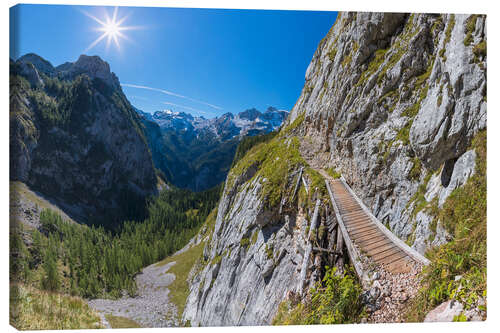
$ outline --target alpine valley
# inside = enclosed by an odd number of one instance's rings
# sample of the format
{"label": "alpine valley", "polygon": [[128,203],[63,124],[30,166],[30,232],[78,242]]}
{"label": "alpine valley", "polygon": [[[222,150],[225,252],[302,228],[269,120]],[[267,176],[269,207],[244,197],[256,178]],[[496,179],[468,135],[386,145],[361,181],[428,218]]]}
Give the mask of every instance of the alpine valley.
{"label": "alpine valley", "polygon": [[146,113],[131,105],[107,62],[96,56],[81,55],[76,61],[55,67],[38,55],[28,54],[10,63],[10,231],[11,323],[19,329],[318,324],[456,321],[485,321],[487,313],[486,250],[487,32],[485,15],[340,12],[334,24],[318,45],[305,74],[304,85],[291,112],[270,107],[263,112],[253,109],[209,119],[169,110]]}
{"label": "alpine valley", "polygon": [[289,114],[289,112],[270,107],[263,113],[254,108],[252,108],[235,115],[228,113],[216,118],[208,119],[201,117],[194,117],[190,114],[168,110],[155,112],[151,114],[136,110],[143,117],[142,122],[145,127],[148,144],[151,150],[154,163],[165,175],[166,179],[177,187],[186,188],[196,191],[206,190],[224,181],[232,162],[237,146],[241,139],[247,136],[252,136],[269,133],[278,129]]}

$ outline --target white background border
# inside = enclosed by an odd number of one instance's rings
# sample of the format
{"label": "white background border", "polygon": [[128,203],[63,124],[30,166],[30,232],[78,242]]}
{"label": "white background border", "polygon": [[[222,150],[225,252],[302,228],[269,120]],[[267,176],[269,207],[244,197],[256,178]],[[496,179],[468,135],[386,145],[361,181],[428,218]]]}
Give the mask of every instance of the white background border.
{"label": "white background border", "polygon": [[[396,324],[313,326],[271,327],[245,327],[237,328],[237,332],[252,332],[256,330],[268,332],[300,332],[305,331],[326,332],[338,331],[347,332],[393,332],[442,331],[469,332],[473,330],[490,331],[500,331],[499,293],[498,272],[499,242],[496,238],[500,235],[499,226],[498,194],[499,184],[499,150],[497,146],[500,142],[499,118],[500,112],[497,95],[498,89],[498,66],[499,60],[498,49],[499,23],[500,15],[496,1],[478,0],[422,0],[406,2],[402,0],[380,0],[376,1],[362,0],[335,1],[305,0],[255,0],[251,1],[233,0],[187,0],[183,1],[123,0],[47,1],[29,0],[25,3],[49,4],[111,5],[132,6],[171,7],[226,8],[310,10],[396,12],[465,13],[487,14],[488,34],[487,38],[488,58],[488,109],[493,111],[488,113],[488,156],[487,160],[488,178],[488,316],[487,322],[477,323]],[[0,252],[1,261],[0,266],[0,310],[1,329],[11,332],[16,330],[8,324],[8,255],[9,247],[8,237],[9,203],[8,180],[9,158],[9,121],[7,116],[9,108],[8,76],[9,38],[9,7],[19,3],[14,1],[4,1],[1,13],[1,45],[3,50],[0,65],[1,93],[0,150],[1,162],[0,185],[2,238]],[[216,328],[169,328],[168,332],[234,332],[234,327]],[[162,329],[117,329],[112,332],[157,332]],[[90,330],[77,330],[73,332],[94,332]]]}

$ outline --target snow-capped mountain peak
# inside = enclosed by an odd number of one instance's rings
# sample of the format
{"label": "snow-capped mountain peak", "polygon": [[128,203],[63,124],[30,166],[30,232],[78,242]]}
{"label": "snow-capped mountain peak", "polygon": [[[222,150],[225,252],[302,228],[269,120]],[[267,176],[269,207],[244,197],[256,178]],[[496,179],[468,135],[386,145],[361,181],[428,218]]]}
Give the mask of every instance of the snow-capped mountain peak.
{"label": "snow-capped mountain peak", "polygon": [[278,109],[270,106],[265,112],[261,112],[255,108],[248,109],[235,115],[229,112],[215,118],[207,119],[201,116],[194,116],[188,113],[175,111],[168,109],[157,111],[152,114],[143,112],[139,110],[136,111],[148,120],[156,122],[160,127],[164,131],[182,132],[182,134],[198,138],[203,137],[212,136],[221,141],[226,141],[236,137],[251,136],[263,133],[268,133],[279,128],[288,115],[288,111]]}

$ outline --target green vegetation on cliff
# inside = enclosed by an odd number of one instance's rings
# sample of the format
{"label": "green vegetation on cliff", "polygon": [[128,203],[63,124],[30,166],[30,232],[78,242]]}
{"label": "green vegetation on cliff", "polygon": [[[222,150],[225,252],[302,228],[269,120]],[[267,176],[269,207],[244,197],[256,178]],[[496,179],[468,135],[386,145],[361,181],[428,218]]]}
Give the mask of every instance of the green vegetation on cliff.
{"label": "green vegetation on cliff", "polygon": [[466,309],[471,308],[480,297],[486,296],[486,206],[487,202],[486,185],[486,131],[478,133],[473,141],[472,146],[477,154],[475,174],[470,178],[464,186],[456,189],[447,199],[440,210],[435,213],[435,219],[440,221],[453,238],[450,242],[439,247],[431,250],[426,254],[431,261],[430,265],[425,268],[422,275],[423,279],[423,286],[411,306],[408,319],[412,321],[421,321],[432,308],[447,300],[452,299],[461,301]]}
{"label": "green vegetation on cliff", "polygon": [[255,146],[260,143],[267,142],[274,138],[279,132],[269,132],[271,133],[261,135],[246,137],[242,139],[238,145],[234,158],[232,163],[231,168],[235,166],[239,160],[241,160],[249,150]]}
{"label": "green vegetation on cliff", "polygon": [[287,180],[290,173],[297,170],[300,165],[304,166],[306,163],[301,156],[299,150],[300,141],[297,137],[286,138],[276,137],[267,143],[261,143],[250,149],[244,157],[239,160],[231,170],[227,179],[227,184],[232,185],[236,179],[250,168],[258,168],[252,179],[259,177],[261,181],[262,187],[261,193],[262,198],[266,198],[267,206],[274,207],[279,203],[284,193],[290,190],[287,186]]}

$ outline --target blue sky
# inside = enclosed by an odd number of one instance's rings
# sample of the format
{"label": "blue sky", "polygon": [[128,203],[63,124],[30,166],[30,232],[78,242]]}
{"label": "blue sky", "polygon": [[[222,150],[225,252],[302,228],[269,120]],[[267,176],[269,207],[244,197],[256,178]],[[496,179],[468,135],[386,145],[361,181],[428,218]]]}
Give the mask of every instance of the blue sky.
{"label": "blue sky", "polygon": [[55,66],[68,61],[75,61],[80,54],[98,55],[110,64],[112,71],[116,73],[123,85],[123,90],[133,105],[148,112],[165,109],[171,109],[209,117],[217,116],[227,112],[237,113],[253,106],[263,111],[269,106],[290,110],[298,98],[304,82],[304,74],[315,50],[336,19],[337,12],[230,10],[165,8],[118,7],[116,21],[126,17],[121,26],[131,28],[121,31],[127,38],[118,38],[119,48],[113,42],[106,48],[106,37],[89,50],[89,45],[103,34],[96,29],[101,26],[92,16],[102,21],[107,16],[112,17],[115,7],[101,7],[57,5],[20,5],[10,9],[15,23],[11,24],[11,57],[15,58],[32,51],[48,60]]}

